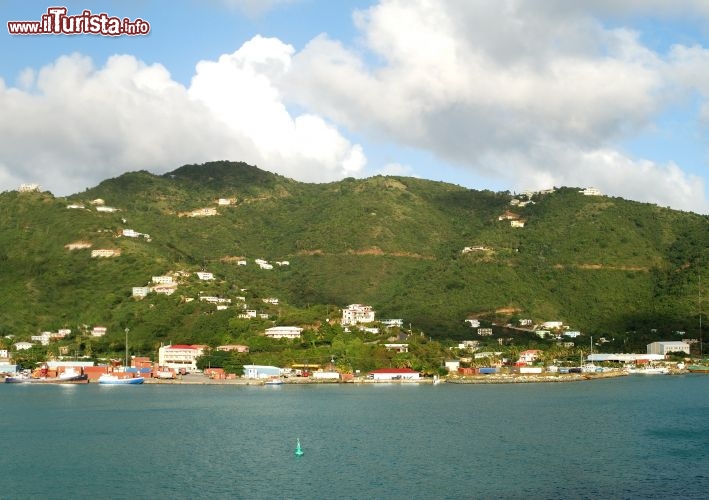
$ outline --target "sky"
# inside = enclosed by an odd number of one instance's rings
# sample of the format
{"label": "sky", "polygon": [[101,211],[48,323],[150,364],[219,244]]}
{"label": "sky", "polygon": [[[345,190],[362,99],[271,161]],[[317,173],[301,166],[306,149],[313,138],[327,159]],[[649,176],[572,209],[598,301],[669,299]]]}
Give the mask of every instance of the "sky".
{"label": "sky", "polygon": [[[121,0],[49,2],[1,0],[0,69],[0,191],[16,189],[23,183],[36,183],[60,197],[76,193],[127,171],[145,170],[159,175],[186,164],[220,160],[243,161],[299,181],[319,183],[378,175],[402,175],[447,182],[473,189],[518,192],[564,186],[599,188],[604,194],[709,215],[709,2],[702,0],[477,0]],[[97,31],[103,13],[103,33],[12,35],[16,21],[48,22],[41,26],[70,28]],[[109,36],[111,18],[125,20],[137,34]],[[52,7],[66,7],[64,20]]]}

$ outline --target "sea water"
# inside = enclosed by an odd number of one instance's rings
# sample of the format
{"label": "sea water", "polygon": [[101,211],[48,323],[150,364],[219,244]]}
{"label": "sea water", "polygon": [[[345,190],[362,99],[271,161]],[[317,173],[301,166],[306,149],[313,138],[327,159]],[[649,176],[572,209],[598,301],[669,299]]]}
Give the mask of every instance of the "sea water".
{"label": "sea water", "polygon": [[[152,498],[337,499],[618,498],[709,498],[709,375],[633,376],[614,379],[567,383],[487,385],[421,384],[238,386],[167,385],[103,386],[0,385],[2,448],[0,498]],[[300,440],[305,455],[295,457],[296,439]]]}

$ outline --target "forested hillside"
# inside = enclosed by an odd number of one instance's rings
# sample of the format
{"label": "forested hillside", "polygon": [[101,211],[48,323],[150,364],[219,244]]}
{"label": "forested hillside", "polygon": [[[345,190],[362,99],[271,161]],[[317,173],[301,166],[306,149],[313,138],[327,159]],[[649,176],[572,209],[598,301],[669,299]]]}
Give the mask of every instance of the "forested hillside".
{"label": "forested hillside", "polygon": [[[585,333],[613,339],[606,348],[615,351],[644,345],[646,339],[672,339],[698,336],[700,273],[709,278],[709,218],[617,198],[581,195],[580,188],[563,188],[530,197],[466,189],[455,185],[404,177],[377,177],[324,184],[303,184],[241,163],[219,162],[185,166],[162,176],[141,172],[129,173],[72,196],[60,199],[49,193],[0,193],[0,333],[19,339],[65,327],[77,332],[96,324],[109,327],[106,338],[76,344],[84,350],[121,351],[124,329],[129,327],[136,352],[153,353],[160,342],[228,343],[251,336],[274,324],[296,324],[312,328],[339,317],[339,309],[354,302],[372,305],[379,318],[400,318],[413,330],[437,340],[471,338],[472,330],[463,320],[474,317],[501,326],[526,317],[538,322],[556,319]],[[131,297],[133,287],[150,285],[151,277],[181,271],[191,273],[180,278],[177,291],[168,297],[152,293],[142,300]],[[214,304],[198,301],[200,294],[232,299],[229,309],[216,311]],[[266,319],[241,320],[242,305],[266,315]],[[119,250],[116,257],[90,257],[95,249]],[[261,270],[254,259],[289,263]],[[200,281],[193,273],[202,270],[214,273],[215,281]],[[117,210],[100,212],[92,201],[98,199]],[[216,215],[191,217],[199,209],[215,209]],[[122,236],[125,228],[142,234],[137,237]],[[87,248],[68,249],[67,245],[83,242]],[[263,298],[278,298],[278,304],[264,303]]]}

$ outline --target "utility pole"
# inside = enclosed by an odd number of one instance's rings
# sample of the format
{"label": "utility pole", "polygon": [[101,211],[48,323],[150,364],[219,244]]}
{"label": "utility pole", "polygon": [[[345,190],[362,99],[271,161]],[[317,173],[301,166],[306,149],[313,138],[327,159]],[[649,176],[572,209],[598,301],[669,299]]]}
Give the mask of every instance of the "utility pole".
{"label": "utility pole", "polygon": [[128,338],[129,328],[125,327],[125,337],[126,335],[125,342],[125,361],[124,370],[127,370],[128,366]]}

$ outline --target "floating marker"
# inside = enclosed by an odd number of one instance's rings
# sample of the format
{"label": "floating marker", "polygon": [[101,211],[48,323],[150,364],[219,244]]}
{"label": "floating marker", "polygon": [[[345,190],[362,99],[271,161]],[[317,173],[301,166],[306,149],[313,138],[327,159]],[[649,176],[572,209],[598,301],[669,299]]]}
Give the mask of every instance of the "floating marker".
{"label": "floating marker", "polygon": [[297,442],[295,450],[295,455],[298,456],[298,457],[303,455],[304,453],[301,447],[301,445],[299,439],[300,438],[297,438]]}

